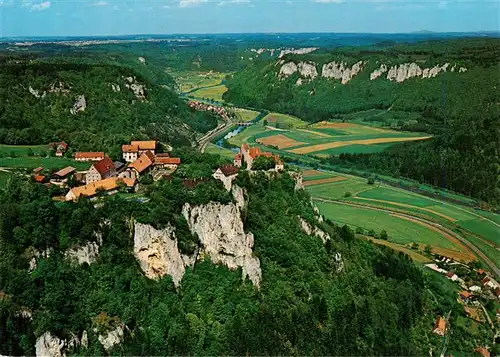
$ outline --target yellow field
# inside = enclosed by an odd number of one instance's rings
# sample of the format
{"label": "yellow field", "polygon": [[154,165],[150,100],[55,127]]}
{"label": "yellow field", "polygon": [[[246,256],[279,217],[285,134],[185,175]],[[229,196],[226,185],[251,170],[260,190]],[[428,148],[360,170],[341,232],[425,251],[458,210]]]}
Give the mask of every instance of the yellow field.
{"label": "yellow field", "polygon": [[297,154],[306,154],[345,146],[354,145],[369,145],[385,143],[392,143],[410,141],[423,140],[431,138],[430,136],[423,136],[421,137],[407,137],[385,138],[366,139],[360,140],[342,141],[313,145],[307,147],[303,147],[295,149],[288,151]]}
{"label": "yellow field", "polygon": [[345,177],[337,176],[336,177],[332,177],[328,178],[313,180],[306,181],[304,182],[304,186],[309,186],[322,184],[327,183],[337,182],[346,180],[346,178]]}
{"label": "yellow field", "polygon": [[214,86],[216,87],[203,88],[195,91],[190,94],[198,98],[205,98],[214,100],[218,101],[222,101],[222,95],[227,91],[227,87],[224,85]]}
{"label": "yellow field", "polygon": [[305,144],[306,143],[300,142],[299,142],[290,138],[289,138],[282,134],[277,134],[279,135],[275,135],[262,138],[255,140],[259,143],[268,146],[275,146],[281,149],[298,146]]}
{"label": "yellow field", "polygon": [[328,134],[316,131],[304,129],[296,129],[299,131],[315,135],[320,137],[329,138],[334,137]]}
{"label": "yellow field", "polygon": [[410,258],[416,262],[421,263],[427,263],[432,262],[432,260],[422,255],[411,249],[407,248],[402,245],[385,240],[378,239],[371,237],[363,236],[363,238],[364,238],[371,241],[376,244],[386,246],[396,251],[400,251],[410,256]]}

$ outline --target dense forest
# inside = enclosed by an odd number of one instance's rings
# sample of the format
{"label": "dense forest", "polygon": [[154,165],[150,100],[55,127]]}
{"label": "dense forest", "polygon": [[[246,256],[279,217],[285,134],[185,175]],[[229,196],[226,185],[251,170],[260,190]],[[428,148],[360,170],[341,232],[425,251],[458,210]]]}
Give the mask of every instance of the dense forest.
{"label": "dense forest", "polygon": [[[178,228],[181,251],[190,252],[197,243],[180,212],[185,201],[195,205],[215,200],[222,203],[231,202],[232,198],[223,188],[220,182],[209,180],[192,189],[184,187],[181,180],[187,173],[181,173],[172,180],[150,185],[147,195],[149,202],[141,203],[116,196],[103,199],[102,205],[95,205],[87,200],[71,203],[56,203],[45,187],[15,177],[0,193],[0,355],[34,355],[36,339],[47,331],[64,340],[88,332],[88,347],[78,346],[68,347],[67,354],[102,355],[107,354],[99,341],[99,333],[117,324],[126,325],[124,341],[113,349],[112,354],[136,355],[422,355],[441,347],[441,338],[431,333],[436,316],[452,311],[452,319],[463,314],[452,293],[443,289],[437,277],[424,275],[407,256],[356,238],[349,228],[336,226],[332,222],[316,223],[333,237],[324,244],[321,239],[305,234],[298,223],[297,215],[313,223],[315,214],[306,191],[294,189],[295,181],[286,174],[278,177],[239,175],[236,183],[244,189],[247,203],[242,215],[245,231],[253,232],[255,239],[254,254],[261,260],[262,280],[260,290],[241,278],[241,272],[212,264],[208,257],[187,270],[180,286],[176,290],[169,275],[157,281],[145,277],[132,253],[134,241],[130,239],[130,217],[160,228],[169,222]],[[90,242],[100,244],[97,263],[76,265],[65,257],[65,250]],[[467,330],[456,329],[450,343],[454,350],[471,354],[477,343]],[[206,155],[201,156],[180,151],[189,171],[199,167],[211,168],[221,163],[217,157]],[[40,257],[36,268],[29,274],[29,252],[51,251],[48,257]],[[339,270],[339,253],[343,266]]]}
{"label": "dense forest", "polygon": [[[395,45],[375,50],[352,48],[329,53],[322,52],[305,55],[289,55],[284,61],[313,61],[321,74],[321,65],[334,60],[346,62],[350,66],[359,61],[365,61],[365,68],[344,86],[338,81],[320,77],[297,86],[298,72],[285,79],[278,77],[279,66],[273,61],[259,61],[234,75],[227,83],[229,89],[224,98],[238,105],[244,105],[297,115],[307,121],[313,122],[340,118],[344,115],[371,109],[380,109],[402,113],[416,113],[418,122],[402,128],[428,132],[437,135],[432,141],[421,144],[410,144],[400,145],[387,153],[368,155],[344,155],[331,161],[373,169],[379,172],[404,176],[473,196],[494,204],[500,203],[500,109],[497,102],[500,97],[500,41],[496,39],[469,39],[465,40],[430,42],[418,44]],[[389,65],[416,62],[423,68],[446,63],[467,68],[466,73],[446,72],[432,78],[412,78],[400,83],[394,82],[381,78],[370,80],[370,74],[383,63]]]}
{"label": "dense forest", "polygon": [[[30,58],[6,56],[0,64],[0,99],[0,143],[17,145],[22,144],[46,144],[50,142],[64,140],[68,142],[72,148],[80,150],[119,150],[119,145],[127,142],[133,138],[150,138],[174,145],[189,145],[193,142],[196,131],[204,133],[217,126],[217,118],[208,112],[197,112],[191,109],[174,92],[163,86],[149,81],[134,70],[124,66],[106,65],[98,63],[88,63],[84,58],[78,63],[60,58],[52,57],[46,60],[39,60]],[[75,113],[71,113],[79,96],[84,96],[86,109]]]}

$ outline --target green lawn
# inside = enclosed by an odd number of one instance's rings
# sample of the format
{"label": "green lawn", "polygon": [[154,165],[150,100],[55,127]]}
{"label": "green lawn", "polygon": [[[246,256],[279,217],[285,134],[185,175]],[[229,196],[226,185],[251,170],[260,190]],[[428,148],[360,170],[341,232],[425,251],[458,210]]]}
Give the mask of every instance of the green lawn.
{"label": "green lawn", "polygon": [[408,221],[404,219],[392,216],[389,214],[362,208],[315,201],[315,203],[319,208],[321,213],[327,218],[340,224],[346,224],[353,227],[360,227],[367,231],[372,229],[378,233],[383,229],[386,230],[389,236],[389,241],[401,244],[407,244],[415,242],[428,245],[427,244],[444,248],[457,250],[458,248],[451,242],[438,233],[422,225]]}
{"label": "green lawn", "polygon": [[263,120],[267,120],[269,126],[275,126],[284,129],[289,129],[306,126],[308,123],[296,117],[290,115],[278,113],[270,113],[264,117]]}
{"label": "green lawn", "polygon": [[459,221],[467,220],[476,219],[477,217],[467,211],[467,210],[454,206],[443,203],[436,203],[437,204],[431,206],[425,207],[437,212],[442,213]]}
{"label": "green lawn", "polygon": [[220,84],[228,73],[213,72],[187,71],[175,71],[170,73],[175,79],[178,84],[179,84],[181,92],[187,92],[192,90],[196,88],[203,87],[214,86]]}
{"label": "green lawn", "polygon": [[235,108],[235,111],[238,116],[238,120],[245,122],[251,121],[255,119],[260,113],[261,112],[246,109],[240,108]]}
{"label": "green lawn", "polygon": [[307,187],[307,191],[314,197],[319,197],[329,199],[338,199],[343,198],[346,192],[350,192],[354,196],[358,192],[365,190],[369,190],[375,188],[369,185],[365,182],[351,179],[346,179],[348,180],[336,182],[310,186]]}
{"label": "green lawn", "polygon": [[227,90],[227,87],[224,85],[220,85],[218,86],[217,86],[205,88],[200,89],[190,93],[189,95],[191,95],[197,98],[205,98],[217,101],[223,101],[222,96]]}
{"label": "green lawn", "polygon": [[228,149],[220,147],[210,142],[207,146],[205,151],[206,153],[222,155],[220,156],[233,160],[235,155],[236,154],[232,151]]}
{"label": "green lawn", "polygon": [[475,219],[471,220],[465,221],[460,221],[459,225],[484,238],[495,243],[498,246],[500,246],[500,229],[495,225],[485,220],[479,219]]}
{"label": "green lawn", "polygon": [[358,144],[335,148],[322,151],[314,152],[315,155],[320,155],[324,154],[329,155],[338,155],[344,153],[348,153],[352,154],[357,153],[377,153],[385,151],[388,148],[394,145],[394,143],[384,143],[386,144],[366,145],[362,145]]}
{"label": "green lawn", "polygon": [[28,156],[31,150],[32,155],[36,154],[45,153],[49,151],[49,147],[46,145],[0,145],[0,156],[5,157],[9,157],[13,154],[14,157],[23,156]]}
{"label": "green lawn", "polygon": [[[233,145],[240,147],[243,143],[245,143],[249,142],[249,139],[254,136],[259,134],[266,133],[270,133],[271,136],[274,131],[265,130],[267,129],[261,125],[257,124],[249,127],[245,129],[237,135],[229,139],[228,142]],[[278,134],[278,132],[275,133]]]}
{"label": "green lawn", "polygon": [[50,170],[63,168],[67,166],[72,166],[80,170],[85,170],[89,168],[91,164],[86,162],[78,162],[72,159],[52,157],[48,158],[34,157],[22,157],[20,158],[0,158],[0,167],[21,168],[33,169],[42,166],[45,168]]}
{"label": "green lawn", "polygon": [[426,198],[422,196],[414,195],[401,190],[396,190],[391,188],[385,187],[378,187],[366,192],[362,193],[358,196],[367,198],[401,203],[421,207],[425,207],[437,204],[435,202]]}

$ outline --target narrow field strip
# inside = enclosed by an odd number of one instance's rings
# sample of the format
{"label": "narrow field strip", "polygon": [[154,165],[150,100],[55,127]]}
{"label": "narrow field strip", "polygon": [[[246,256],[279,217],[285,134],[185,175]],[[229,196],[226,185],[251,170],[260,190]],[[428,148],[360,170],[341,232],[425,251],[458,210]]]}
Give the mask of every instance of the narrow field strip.
{"label": "narrow field strip", "polygon": [[311,130],[303,129],[296,129],[299,131],[315,135],[321,137],[328,138],[332,138],[333,136],[328,134]]}
{"label": "narrow field strip", "polygon": [[434,214],[452,222],[458,221],[454,218],[428,208],[415,206],[407,204],[390,201],[361,197],[352,197],[355,199],[359,200],[363,200],[382,203],[385,203],[397,206],[416,209]]}
{"label": "narrow field strip", "polygon": [[[432,225],[426,223],[409,217],[403,216],[396,214],[391,214],[391,216],[395,217],[418,224],[427,228],[437,233],[438,233],[451,242],[456,246],[460,247],[462,251],[463,256],[467,258],[469,262],[476,259],[474,253],[470,249],[457,239],[449,234],[440,230]],[[450,249],[446,249],[448,251],[455,251]],[[444,249],[446,248],[438,248],[440,249]]]}
{"label": "narrow field strip", "polygon": [[325,174],[325,172],[317,171],[319,170],[309,169],[311,170],[307,170],[303,171],[303,177],[317,176]]}
{"label": "narrow field strip", "polygon": [[361,236],[364,238],[378,245],[381,245],[386,246],[396,251],[398,251],[402,252],[406,254],[416,262],[423,263],[427,263],[432,261],[432,260],[402,245],[385,240],[377,239],[376,239],[372,237],[365,236]]}
{"label": "narrow field strip", "polygon": [[362,145],[369,145],[382,143],[386,143],[401,142],[410,141],[423,140],[431,138],[431,136],[423,136],[421,137],[411,137],[389,138],[380,138],[359,140],[345,141],[341,141],[322,144],[313,145],[290,150],[288,151],[297,154],[306,154],[344,146],[357,144]]}
{"label": "narrow field strip", "polygon": [[338,177],[333,177],[315,180],[311,180],[307,181],[304,182],[304,186],[310,186],[323,184],[328,183],[344,181],[347,179],[345,177],[337,176]]}
{"label": "narrow field strip", "polygon": [[297,141],[286,136],[282,134],[278,134],[278,135],[269,136],[262,138],[257,139],[256,142],[268,146],[275,146],[281,149],[293,147],[308,144],[306,143]]}

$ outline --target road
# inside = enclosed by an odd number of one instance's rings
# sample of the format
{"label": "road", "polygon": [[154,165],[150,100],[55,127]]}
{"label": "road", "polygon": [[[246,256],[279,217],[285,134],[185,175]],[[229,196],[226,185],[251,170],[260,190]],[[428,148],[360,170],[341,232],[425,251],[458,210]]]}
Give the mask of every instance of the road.
{"label": "road", "polygon": [[396,214],[400,216],[410,218],[425,223],[434,227],[441,231],[450,235],[457,239],[461,242],[467,246],[482,259],[495,275],[500,279],[500,270],[494,262],[492,261],[474,245],[469,241],[455,232],[439,224],[429,220],[416,216],[410,214],[406,214],[396,211],[384,208],[380,208],[370,207],[360,204],[343,202],[316,197],[311,197],[315,200],[330,203],[357,207],[365,209],[383,212],[391,214]]}
{"label": "road", "polygon": [[232,121],[228,121],[223,125],[219,126],[214,130],[210,132],[198,140],[198,146],[199,150],[203,153],[205,151],[206,147],[216,136],[229,129],[230,129],[233,124],[233,122]]}

